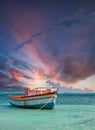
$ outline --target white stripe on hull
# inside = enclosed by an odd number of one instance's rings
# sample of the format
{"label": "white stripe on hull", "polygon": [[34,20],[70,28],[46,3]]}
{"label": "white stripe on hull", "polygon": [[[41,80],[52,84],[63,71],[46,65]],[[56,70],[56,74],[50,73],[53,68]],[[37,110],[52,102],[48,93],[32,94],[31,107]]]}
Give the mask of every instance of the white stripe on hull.
{"label": "white stripe on hull", "polygon": [[22,106],[26,107],[29,106],[27,107],[34,105],[42,104],[49,103],[54,103],[55,104],[57,96],[58,95],[52,94],[54,95],[48,95],[44,96],[46,95],[42,96],[35,97],[23,98],[18,99],[20,98],[16,99],[10,97],[9,99],[9,103],[10,103],[17,106],[21,106],[24,107]]}

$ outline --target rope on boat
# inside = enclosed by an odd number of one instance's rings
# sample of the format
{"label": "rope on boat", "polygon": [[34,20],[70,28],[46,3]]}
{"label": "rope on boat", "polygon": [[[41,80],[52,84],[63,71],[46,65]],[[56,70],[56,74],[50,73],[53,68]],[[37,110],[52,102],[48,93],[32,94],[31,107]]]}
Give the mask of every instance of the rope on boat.
{"label": "rope on boat", "polygon": [[52,96],[51,97],[43,106],[36,110],[36,111],[40,111],[41,110],[49,103],[50,103],[51,99],[53,99],[54,95]]}

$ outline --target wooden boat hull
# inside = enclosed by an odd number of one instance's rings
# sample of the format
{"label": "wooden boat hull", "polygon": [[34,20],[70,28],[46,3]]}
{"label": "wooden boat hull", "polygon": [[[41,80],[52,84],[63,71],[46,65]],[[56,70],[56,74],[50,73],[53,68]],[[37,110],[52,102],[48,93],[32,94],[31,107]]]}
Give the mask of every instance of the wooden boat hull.
{"label": "wooden boat hull", "polygon": [[9,103],[15,106],[20,107],[34,108],[41,109],[52,109],[54,106],[56,101],[57,95],[56,93],[52,94],[45,95],[33,96],[29,96],[21,98],[16,98],[13,96],[9,96]]}

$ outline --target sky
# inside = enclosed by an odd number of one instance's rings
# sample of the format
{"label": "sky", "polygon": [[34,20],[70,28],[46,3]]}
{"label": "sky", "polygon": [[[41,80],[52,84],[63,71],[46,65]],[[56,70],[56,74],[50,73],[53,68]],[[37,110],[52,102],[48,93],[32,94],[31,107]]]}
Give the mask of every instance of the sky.
{"label": "sky", "polygon": [[43,86],[50,82],[63,86],[72,87],[78,89],[83,89],[87,88],[95,92],[95,0],[52,0],[19,0],[1,0],[0,3],[0,87],[4,90],[7,85],[9,90],[10,89],[16,86],[28,87],[32,88],[36,87]]}

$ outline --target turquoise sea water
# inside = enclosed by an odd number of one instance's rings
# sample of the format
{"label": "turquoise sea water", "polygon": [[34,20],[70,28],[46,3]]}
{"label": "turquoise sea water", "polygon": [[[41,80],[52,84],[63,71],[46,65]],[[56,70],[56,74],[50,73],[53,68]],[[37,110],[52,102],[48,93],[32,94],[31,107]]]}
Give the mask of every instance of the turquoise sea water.
{"label": "turquoise sea water", "polygon": [[4,94],[0,94],[0,130],[95,130],[95,94],[64,94],[58,95],[57,104],[56,104],[54,109],[50,110],[36,110],[32,109],[18,108],[14,107],[9,104],[7,99],[7,95],[3,93]]}

